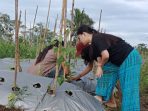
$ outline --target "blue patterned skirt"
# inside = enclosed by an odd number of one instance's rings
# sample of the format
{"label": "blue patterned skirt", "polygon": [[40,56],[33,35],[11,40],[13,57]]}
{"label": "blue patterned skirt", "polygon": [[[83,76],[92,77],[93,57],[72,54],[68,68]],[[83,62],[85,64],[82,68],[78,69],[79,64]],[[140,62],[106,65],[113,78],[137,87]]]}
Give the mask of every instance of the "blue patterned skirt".
{"label": "blue patterned skirt", "polygon": [[119,80],[122,93],[122,111],[140,111],[140,107],[139,92],[139,88],[140,72],[142,60],[140,55],[136,49],[134,49],[128,56],[121,65],[122,66],[118,67],[115,65],[111,63],[106,63],[103,68],[103,72],[104,72],[103,76],[101,78],[97,78],[97,84],[96,91],[96,95],[102,96],[104,101],[106,101],[110,99],[111,95],[116,84],[117,80]]}

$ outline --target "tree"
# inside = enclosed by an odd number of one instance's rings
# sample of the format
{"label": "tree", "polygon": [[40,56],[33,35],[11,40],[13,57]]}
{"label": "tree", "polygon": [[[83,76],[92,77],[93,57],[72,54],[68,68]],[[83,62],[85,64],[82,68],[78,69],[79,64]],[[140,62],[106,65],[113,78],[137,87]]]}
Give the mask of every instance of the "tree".
{"label": "tree", "polygon": [[74,16],[74,27],[76,31],[78,27],[83,24],[90,25],[91,25],[95,22],[85,13],[84,8],[82,11],[78,9],[75,9]]}
{"label": "tree", "polygon": [[[74,11],[74,17],[73,26],[74,24],[73,30],[73,34],[70,36],[74,36],[79,26],[83,24],[87,25],[91,25],[89,26],[93,25],[94,21],[86,14],[84,8],[81,12],[81,10],[76,8]],[[69,28],[72,21],[68,20],[67,21],[67,25]],[[75,44],[76,42],[76,36],[73,41]]]}
{"label": "tree", "polygon": [[14,29],[11,24],[10,16],[9,15],[0,13],[0,37],[4,39],[5,40],[7,40],[12,41],[12,37],[14,33],[13,34],[13,29]]}

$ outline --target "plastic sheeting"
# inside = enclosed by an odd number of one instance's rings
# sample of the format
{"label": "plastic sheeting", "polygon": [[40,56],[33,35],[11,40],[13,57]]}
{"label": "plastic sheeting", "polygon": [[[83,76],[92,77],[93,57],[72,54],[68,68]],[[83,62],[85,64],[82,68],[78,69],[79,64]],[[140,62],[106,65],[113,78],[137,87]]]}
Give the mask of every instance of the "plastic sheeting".
{"label": "plastic sheeting", "polygon": [[96,83],[97,85],[96,80],[97,79],[90,79],[86,77],[83,78],[78,81],[72,81],[71,83],[75,85],[80,87],[83,91],[87,92],[92,95],[95,95]]}
{"label": "plastic sheeting", "polygon": [[[16,106],[18,107],[22,107],[26,109],[28,109],[28,111],[34,111],[35,108],[41,99],[44,94],[46,93],[48,85],[52,80],[48,78],[44,77],[29,75],[31,74],[22,73],[18,73],[17,78],[17,84],[19,88],[26,87],[27,87],[27,91],[25,93],[30,95],[25,96],[27,95],[23,94],[25,95],[22,95],[21,101],[17,101]],[[14,72],[6,71],[0,71],[0,77],[3,77],[5,80],[5,82],[1,82],[0,89],[0,104],[5,105],[9,104],[8,103],[8,96],[11,92],[11,89],[13,85],[14,76]],[[38,82],[41,86],[40,88],[36,88],[32,86],[35,84],[37,84]]]}
{"label": "plastic sheeting", "polygon": [[[60,86],[57,90],[56,96],[54,97],[52,97],[48,94],[46,95],[44,100],[40,106],[39,106],[37,111],[104,111],[104,110],[100,103],[92,96],[85,92],[81,90],[76,86],[72,84],[68,83],[67,84],[66,82],[61,85],[63,86]],[[67,94],[65,91],[69,91],[73,94],[71,95]]]}
{"label": "plastic sheeting", "polygon": [[[20,88],[25,87],[27,86],[28,88],[26,92],[27,93],[29,93],[29,95],[22,95],[22,100],[17,101],[15,105],[15,106],[24,108],[25,110],[26,111],[72,111],[102,111],[104,110],[100,103],[92,96],[87,93],[83,91],[82,90],[80,85],[80,88],[70,83],[63,83],[59,88],[58,86],[57,92],[55,97],[53,97],[50,95],[46,93],[47,88],[49,84],[54,80],[46,77],[36,76],[28,74],[25,72],[27,67],[29,66],[29,62],[27,61],[23,61],[21,62],[22,63],[21,65],[25,71],[23,69],[23,72],[19,73],[18,74],[17,80],[17,84]],[[11,89],[13,84],[14,76],[14,71],[10,70],[10,65],[13,65],[13,60],[11,59],[2,59],[4,60],[0,60],[0,77],[6,78],[4,82],[0,82],[0,104],[5,105],[9,104],[8,103],[8,96],[10,92],[11,94]],[[42,84],[40,88],[34,88],[33,85],[37,83],[38,83]],[[66,93],[65,91],[69,91],[73,93],[72,94],[71,96]]]}

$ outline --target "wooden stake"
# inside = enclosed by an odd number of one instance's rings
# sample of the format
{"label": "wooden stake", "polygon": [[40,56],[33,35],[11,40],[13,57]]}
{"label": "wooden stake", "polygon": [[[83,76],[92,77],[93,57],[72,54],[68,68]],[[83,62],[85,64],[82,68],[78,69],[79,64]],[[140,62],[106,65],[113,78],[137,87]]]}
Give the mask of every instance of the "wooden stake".
{"label": "wooden stake", "polygon": [[56,33],[56,29],[58,17],[58,13],[55,21],[54,30],[54,36]]}
{"label": "wooden stake", "polygon": [[[45,30],[43,38],[43,41],[44,41],[45,41],[47,32],[48,23],[50,10],[51,0],[49,0],[48,11],[46,22]],[[44,42],[42,44],[42,48],[41,46],[42,50],[44,46]]]}
{"label": "wooden stake", "polygon": [[66,21],[67,15],[67,0],[65,0],[64,3],[64,18],[63,22],[64,26],[64,45],[65,49],[67,45],[67,39],[66,30],[67,24],[66,23],[67,19]]}
{"label": "wooden stake", "polygon": [[[70,28],[71,28],[70,35],[70,47],[72,44],[72,39],[74,27],[74,6],[75,0],[73,0],[72,5],[71,17],[71,21]],[[69,60],[68,60],[70,64],[71,55],[69,53]]]}
{"label": "wooden stake", "polygon": [[26,37],[26,9],[25,12],[25,17],[24,21],[25,19],[25,24],[23,25],[25,25],[24,38],[23,43],[26,45],[25,41]]}
{"label": "wooden stake", "polygon": [[[63,25],[65,17],[66,13],[66,9],[64,9],[65,6],[66,8],[67,0],[63,0],[62,11],[61,25],[60,34],[62,35],[63,26],[64,24]],[[54,81],[53,87],[52,85],[53,95],[57,94],[56,93],[57,81],[57,79],[59,72],[59,66],[57,61],[56,64],[56,71]],[[60,49],[61,45],[58,47],[57,57],[58,59],[60,55],[59,52],[60,54]]]}
{"label": "wooden stake", "polygon": [[[34,25],[35,25],[36,17],[37,16],[37,12],[38,12],[38,4],[36,8],[35,17],[34,17],[34,21],[33,21],[33,28],[32,29],[33,31],[32,31],[32,39],[34,38]],[[32,40],[33,41],[33,40]]]}
{"label": "wooden stake", "polygon": [[14,87],[18,87],[16,86],[17,76],[17,72],[18,60],[18,56],[19,48],[18,50],[19,46],[18,41],[19,43],[18,36],[18,0],[15,0],[15,45],[16,43],[15,50],[15,72],[14,83]]}
{"label": "wooden stake", "polygon": [[100,32],[100,28],[101,20],[102,12],[102,8],[100,12],[99,24],[98,32]]}
{"label": "wooden stake", "polygon": [[[18,49],[18,56],[17,54],[18,58],[17,56],[18,60],[17,70],[19,70],[19,72],[22,72],[22,69],[20,63],[20,55],[19,46]],[[17,26],[18,30],[17,28],[19,34],[19,30],[21,21],[21,13],[23,12],[20,11],[19,19],[18,24],[18,28]],[[19,41],[18,39],[18,43],[19,45]],[[18,38],[19,40],[19,37]]]}
{"label": "wooden stake", "polygon": [[64,23],[63,25],[64,17],[64,2],[66,1],[63,0],[62,9],[62,13],[61,17],[62,15],[61,22],[60,27],[61,25],[60,30],[60,34],[61,36],[63,31],[63,27]]}
{"label": "wooden stake", "polygon": [[74,27],[74,6],[75,0],[73,0],[72,5],[71,18],[71,29],[70,40],[70,44],[72,40],[72,36]]}

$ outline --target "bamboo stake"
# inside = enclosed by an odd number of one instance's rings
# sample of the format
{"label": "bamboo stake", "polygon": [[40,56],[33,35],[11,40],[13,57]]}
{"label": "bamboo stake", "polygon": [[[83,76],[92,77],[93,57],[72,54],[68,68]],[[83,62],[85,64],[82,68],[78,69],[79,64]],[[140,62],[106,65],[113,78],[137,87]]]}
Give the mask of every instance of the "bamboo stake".
{"label": "bamboo stake", "polygon": [[[43,40],[44,41],[46,37],[47,32],[48,22],[50,10],[51,0],[49,0],[48,10],[46,22],[45,31],[44,33]],[[43,41],[42,46],[41,48],[43,49],[44,45],[44,43]]]}
{"label": "bamboo stake", "polygon": [[[67,18],[66,20],[67,16],[67,0],[65,0],[64,3],[64,17],[63,21],[64,27],[64,45],[65,49],[67,46],[67,38],[66,31],[67,23],[66,25]],[[65,71],[64,73],[64,81],[65,79]],[[66,55],[64,57],[66,61],[67,56],[66,58]]]}
{"label": "bamboo stake", "polygon": [[[18,65],[17,68],[19,70],[19,72],[22,72],[22,69],[20,64],[20,51],[19,51],[19,47],[18,47],[18,55],[17,56],[18,56]],[[20,10],[19,21],[18,21],[18,27],[17,27],[18,28],[17,30],[18,30],[18,33],[19,33],[20,23],[21,22],[21,14],[22,12]],[[18,44],[19,44],[19,40],[18,40]],[[18,38],[19,39],[19,38]]]}
{"label": "bamboo stake", "polygon": [[63,0],[62,11],[62,15],[61,22],[60,27],[61,25],[60,30],[60,34],[61,36],[63,31],[63,27],[64,15],[64,0]]}
{"label": "bamboo stake", "polygon": [[26,33],[26,9],[25,12],[25,25],[24,23],[25,27],[24,38],[24,42],[23,40],[24,44],[27,44],[25,43]]}
{"label": "bamboo stake", "polygon": [[56,34],[56,30],[58,17],[58,13],[55,21],[54,30],[54,36]]}
{"label": "bamboo stake", "polygon": [[17,77],[17,73],[18,59],[18,49],[19,51],[18,46],[19,48],[18,39],[18,0],[15,0],[15,45],[16,43],[15,50],[15,71],[14,84],[15,89],[17,86],[16,85]]}
{"label": "bamboo stake", "polygon": [[32,34],[32,40],[34,37],[34,27],[35,23],[38,10],[38,6],[37,4],[35,15],[33,23],[33,26],[32,31],[33,29]]}
{"label": "bamboo stake", "polygon": [[[57,84],[57,79],[59,72],[59,65],[57,61],[56,64],[56,71],[54,81],[54,83],[52,87],[53,94],[55,97]],[[62,35],[63,26],[64,16],[64,10],[65,2],[67,1],[63,0],[62,10],[62,14],[61,23],[60,34]],[[59,58],[60,54],[60,45],[58,48],[57,54],[57,58]]]}
{"label": "bamboo stake", "polygon": [[102,12],[102,8],[100,12],[99,24],[98,32],[100,32],[100,28],[101,20]]}
{"label": "bamboo stake", "polygon": [[74,6],[75,0],[73,0],[72,5],[71,18],[71,29],[70,40],[70,44],[72,40],[72,36],[74,27]]}
{"label": "bamboo stake", "polygon": [[35,15],[33,25],[33,30],[34,28],[35,23],[38,10],[38,6],[37,4]]}
{"label": "bamboo stake", "polygon": [[30,38],[29,40],[30,44],[29,43],[30,47],[32,43],[31,37],[32,39],[31,35],[32,37],[32,32],[31,25],[31,21],[30,23],[30,34],[29,32]]}
{"label": "bamboo stake", "polygon": [[[67,45],[67,41],[66,30],[67,25],[66,24],[67,11],[67,0],[65,0],[64,3],[64,18],[63,22],[64,26],[64,45],[65,49]],[[66,58],[66,57],[65,56],[65,58]]]}
{"label": "bamboo stake", "polygon": [[[74,6],[75,0],[73,0],[72,5],[71,17],[71,21],[70,28],[71,28],[70,35],[70,47],[72,44],[72,38],[74,26]],[[69,60],[68,60],[70,64],[71,55],[69,53]]]}

